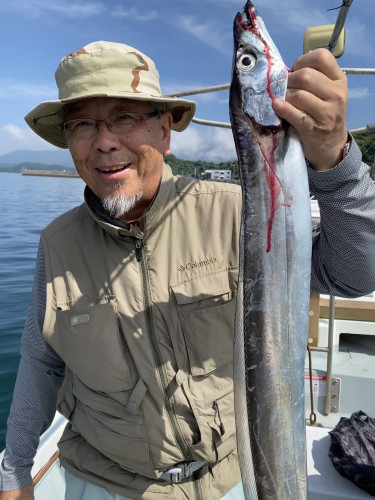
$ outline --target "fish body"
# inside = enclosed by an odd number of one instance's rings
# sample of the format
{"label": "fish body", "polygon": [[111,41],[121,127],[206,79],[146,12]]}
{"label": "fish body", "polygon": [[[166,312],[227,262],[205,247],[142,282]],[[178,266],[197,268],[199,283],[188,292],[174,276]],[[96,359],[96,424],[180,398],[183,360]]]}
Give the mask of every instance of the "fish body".
{"label": "fish body", "polygon": [[272,100],[276,97],[285,97],[288,70],[252,3],[248,1],[243,11],[236,16],[234,23],[234,57],[230,99],[231,123],[237,151],[243,196],[240,263],[234,347],[234,377],[236,422],[239,459],[246,500],[305,500],[307,495],[304,395],[304,362],[307,343],[311,258],[311,228],[310,201],[305,160],[300,142],[293,128],[276,116],[272,109]]}

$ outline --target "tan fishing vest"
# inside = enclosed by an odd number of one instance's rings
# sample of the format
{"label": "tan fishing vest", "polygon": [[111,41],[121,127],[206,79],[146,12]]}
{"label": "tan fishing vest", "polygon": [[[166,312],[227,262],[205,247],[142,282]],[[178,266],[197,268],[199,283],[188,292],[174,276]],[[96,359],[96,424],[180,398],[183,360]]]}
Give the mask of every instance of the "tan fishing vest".
{"label": "tan fishing vest", "polygon": [[164,470],[182,461],[205,460],[210,464],[202,470],[201,486],[204,498],[217,499],[240,481],[234,450],[236,449],[232,381],[232,351],[238,256],[241,196],[239,186],[174,177],[165,164],[160,190],[151,208],[143,219],[144,231],[132,226],[128,231],[101,221],[85,203],[57,219],[42,232],[47,282],[47,304],[43,332],[45,339],[66,363],[65,379],[59,394],[58,408],[70,421],[60,442],[61,460],[64,466],[79,477],[131,498],[196,498],[191,479],[175,485],[157,479]]}

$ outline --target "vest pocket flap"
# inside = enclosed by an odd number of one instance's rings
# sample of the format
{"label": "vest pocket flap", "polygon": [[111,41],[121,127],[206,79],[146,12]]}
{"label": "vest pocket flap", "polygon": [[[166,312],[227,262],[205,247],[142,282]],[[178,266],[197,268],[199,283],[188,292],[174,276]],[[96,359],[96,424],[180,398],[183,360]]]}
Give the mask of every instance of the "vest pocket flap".
{"label": "vest pocket flap", "polygon": [[214,296],[220,296],[228,293],[231,291],[229,281],[228,270],[223,270],[216,273],[197,277],[193,280],[184,282],[171,286],[178,305],[190,304],[199,301],[207,299]]}
{"label": "vest pocket flap", "polygon": [[126,344],[119,331],[117,315],[112,304],[108,303],[89,307],[85,310],[73,310],[57,311],[55,328],[53,333],[47,340],[76,376],[89,388],[95,391],[110,393],[132,389],[134,385],[126,360],[125,354]]}
{"label": "vest pocket flap", "polygon": [[145,385],[141,379],[140,378],[129,398],[129,400],[127,404],[127,411],[131,413],[132,414],[136,414],[138,411],[140,405],[147,391],[147,389]]}
{"label": "vest pocket flap", "polygon": [[[95,413],[97,417],[101,416],[104,420],[110,420],[117,421],[118,419],[129,424],[131,423],[138,424],[143,424],[143,416],[138,414],[138,415],[127,412],[126,403],[122,404],[114,399],[100,393],[88,390],[87,387],[75,378],[74,380],[73,393],[75,397],[80,403],[82,408],[84,408],[88,418],[91,414]],[[125,398],[128,398],[129,390],[124,393]]]}

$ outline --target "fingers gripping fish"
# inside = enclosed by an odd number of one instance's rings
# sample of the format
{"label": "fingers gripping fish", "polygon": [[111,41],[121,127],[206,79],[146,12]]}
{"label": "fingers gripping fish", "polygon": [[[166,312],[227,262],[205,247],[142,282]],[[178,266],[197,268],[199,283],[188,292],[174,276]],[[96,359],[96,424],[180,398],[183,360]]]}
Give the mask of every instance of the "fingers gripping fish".
{"label": "fingers gripping fish", "polygon": [[294,130],[274,114],[272,107],[272,99],[285,96],[288,70],[252,3],[248,1],[243,11],[236,16],[234,23],[234,57],[230,99],[231,123],[237,151],[243,195],[239,289],[237,302],[234,375],[236,419],[238,450],[245,495],[249,500],[302,500],[307,498],[304,402],[304,363],[307,341],[311,256],[311,230],[310,201],[305,160],[300,142]]}

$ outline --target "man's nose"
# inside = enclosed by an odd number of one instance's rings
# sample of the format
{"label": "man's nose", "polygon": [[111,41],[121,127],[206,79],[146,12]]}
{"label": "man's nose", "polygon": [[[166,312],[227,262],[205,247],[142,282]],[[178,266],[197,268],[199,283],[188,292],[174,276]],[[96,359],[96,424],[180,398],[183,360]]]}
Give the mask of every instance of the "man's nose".
{"label": "man's nose", "polygon": [[110,126],[106,120],[97,120],[96,124],[95,145],[99,150],[106,152],[115,150],[119,149],[120,145],[120,137],[116,134],[113,133]]}

